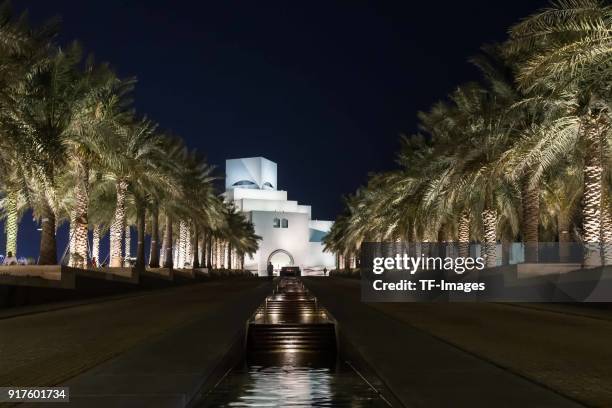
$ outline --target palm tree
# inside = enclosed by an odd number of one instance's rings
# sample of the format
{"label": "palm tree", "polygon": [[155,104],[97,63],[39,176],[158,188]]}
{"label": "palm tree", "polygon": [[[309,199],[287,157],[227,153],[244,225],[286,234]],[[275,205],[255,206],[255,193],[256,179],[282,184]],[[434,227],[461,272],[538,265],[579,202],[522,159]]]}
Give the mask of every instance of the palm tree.
{"label": "palm tree", "polygon": [[[5,201],[5,210],[7,214],[7,239],[8,249],[15,253],[17,242],[18,215],[24,198],[28,205],[32,205],[31,186],[28,180],[44,168],[40,165],[44,160],[35,162],[49,152],[54,143],[41,143],[40,133],[34,135],[33,130],[45,130],[30,127],[37,121],[31,119],[29,108],[33,107],[28,102],[33,93],[32,81],[36,81],[49,65],[51,40],[57,31],[57,21],[50,21],[36,30],[28,27],[25,13],[18,17],[14,16],[9,2],[5,1],[0,4],[0,69],[3,73],[0,77],[0,147],[6,196]],[[45,232],[50,232],[48,227]]]}
{"label": "palm tree", "polygon": [[115,214],[110,229],[111,250],[110,261],[110,267],[123,267],[123,259],[121,246],[125,230],[126,214],[126,201],[130,184],[156,174],[156,161],[163,156],[162,147],[159,136],[155,131],[155,125],[145,119],[117,125],[104,141],[106,155],[101,160],[108,174],[115,182],[116,199]]}
{"label": "palm tree", "polygon": [[[103,64],[94,64],[93,59],[83,60],[78,43],[59,49],[52,40],[56,32],[54,21],[35,30],[27,26],[25,17],[13,17],[7,1],[0,4],[0,94],[0,163],[1,215],[6,218],[8,250],[16,251],[18,217],[28,207],[43,224],[39,264],[56,264],[56,226],[65,220],[70,222],[70,266],[84,266],[89,256],[88,230],[93,229],[92,255],[101,263],[99,248],[101,236],[110,228],[112,266],[122,266],[121,248],[127,225],[136,225],[138,233],[137,265],[144,267],[144,240],[146,219],[150,213],[152,242],[150,265],[159,266],[159,216],[165,218],[164,265],[172,267],[173,220],[183,225],[182,241],[189,253],[194,252],[194,265],[198,264],[199,231],[220,235],[228,223],[223,200],[214,192],[212,171],[203,158],[187,150],[179,139],[159,134],[151,121],[136,118],[129,108],[127,95],[133,87],[134,80],[121,81]],[[247,226],[238,222],[235,230],[227,230],[224,240],[231,240],[235,253],[253,251],[253,235]],[[192,251],[189,231],[194,230]]]}
{"label": "palm tree", "polygon": [[[525,244],[525,262],[538,262],[540,195],[541,172],[535,172],[533,168],[527,165],[517,166],[516,160],[513,155],[515,150],[522,148],[526,138],[543,124],[550,120],[556,113],[554,109],[549,109],[541,103],[538,103],[528,96],[524,95],[515,85],[517,67],[514,59],[507,56],[504,47],[498,44],[483,46],[481,53],[469,59],[481,72],[486,88],[496,102],[505,113],[506,129],[508,140],[509,151],[501,155],[499,163],[507,169],[504,171],[516,176],[516,180],[520,186],[521,204],[521,229],[523,240]],[[518,167],[522,172],[515,172]]]}
{"label": "palm tree", "polygon": [[570,243],[575,235],[573,232],[578,224],[575,216],[582,194],[582,173],[577,165],[569,165],[566,163],[561,163],[559,168],[553,168],[544,185],[543,198],[544,210],[544,220],[542,223],[544,227],[552,227],[554,238],[559,242],[559,252],[560,260],[566,262],[570,260],[569,255]]}
{"label": "palm tree", "polygon": [[159,243],[160,245],[159,236],[159,204],[154,200],[151,204],[149,214],[150,212],[150,222],[151,238],[149,256],[149,266],[153,268],[158,268],[160,264],[159,255]]}
{"label": "palm tree", "polygon": [[18,229],[19,221],[24,212],[27,208],[28,187],[25,179],[26,175],[22,164],[15,155],[15,151],[9,148],[3,151],[0,147],[0,188],[5,192],[5,196],[0,202],[0,207],[1,213],[5,220],[6,240],[6,248],[5,253],[11,252],[15,257],[17,255]]}
{"label": "palm tree", "polygon": [[162,245],[163,261],[163,268],[173,268],[173,250],[172,252],[173,234],[172,217],[170,213],[166,211],[165,222],[165,228],[164,232]]}
{"label": "palm tree", "polygon": [[[611,37],[612,7],[595,0],[571,0],[560,3],[529,18],[514,27],[508,44],[483,47],[483,53],[470,59],[482,72],[483,84],[461,86],[448,97],[449,101],[436,103],[429,112],[419,114],[421,134],[406,139],[398,157],[400,171],[371,175],[366,186],[361,188],[346,201],[345,211],[337,220],[325,241],[326,248],[347,261],[365,240],[444,240],[455,236],[460,242],[459,253],[467,256],[467,242],[473,237],[481,237],[488,267],[495,265],[495,243],[501,237],[505,262],[509,242],[520,234],[526,245],[526,261],[537,262],[540,227],[546,235],[553,224],[559,229],[559,242],[567,241],[571,224],[583,223],[584,242],[612,241],[612,217],[608,195],[612,182],[603,183],[603,174],[610,174],[610,161],[605,159],[611,145],[609,98],[612,81]],[[582,213],[578,218],[573,213],[575,197],[584,190]],[[589,264],[599,252],[592,249],[585,258]],[[582,189],[574,187],[574,180],[584,180]]]}
{"label": "palm tree", "polygon": [[89,209],[88,219],[93,231],[91,254],[91,259],[96,258],[96,262],[100,266],[108,260],[101,258],[100,249],[100,243],[103,236],[108,233],[109,227],[114,215],[116,199],[114,181],[105,177],[101,171],[98,169],[92,172],[92,185]]}
{"label": "palm tree", "polygon": [[235,257],[241,259],[241,268],[243,265],[243,258],[245,254],[253,254],[257,249],[258,245],[257,241],[262,238],[254,234],[254,225],[245,218],[243,214],[236,209],[233,205],[226,205],[225,215],[227,226],[225,233],[225,239],[227,242],[227,252],[228,264],[227,269],[237,266],[232,263],[233,256],[238,255]]}
{"label": "palm tree", "polygon": [[19,98],[20,118],[28,136],[39,153],[38,157],[30,161],[32,172],[38,179],[35,185],[38,191],[35,203],[42,223],[42,231],[39,260],[40,264],[57,264],[56,243],[56,222],[60,208],[56,191],[58,186],[56,181],[59,169],[65,164],[66,154],[65,140],[71,130],[73,119],[76,115],[84,89],[80,89],[80,75],[78,66],[81,61],[81,49],[76,43],[64,50],[60,50],[47,62],[39,67],[26,81],[23,94]]}
{"label": "palm tree", "polygon": [[[133,81],[120,81],[104,65],[97,66],[88,65],[84,71],[82,80],[83,86],[87,90],[81,102],[81,107],[77,111],[77,116],[73,122],[73,130],[65,142],[68,159],[68,167],[74,176],[74,188],[75,204],[72,209],[70,217],[71,229],[71,265],[84,267],[87,259],[88,235],[88,215],[91,167],[99,165],[101,160],[102,149],[99,145],[106,145],[101,139],[107,135],[103,128],[116,124],[125,114],[125,96],[132,88]],[[80,264],[75,263],[74,259],[81,260]]]}
{"label": "palm tree", "polygon": [[580,145],[584,148],[584,194],[582,208],[583,238],[586,244],[585,265],[596,265],[601,262],[597,243],[602,240],[602,180],[604,165],[602,158],[609,147],[606,141],[611,122],[608,96],[612,86],[612,38],[609,33],[612,28],[612,7],[597,0],[572,0],[558,3],[529,17],[511,29],[510,50],[529,53],[521,64],[518,76],[519,85],[528,92],[534,92],[557,104],[566,113],[550,125],[547,132],[536,142],[528,159],[543,166],[550,166]]}

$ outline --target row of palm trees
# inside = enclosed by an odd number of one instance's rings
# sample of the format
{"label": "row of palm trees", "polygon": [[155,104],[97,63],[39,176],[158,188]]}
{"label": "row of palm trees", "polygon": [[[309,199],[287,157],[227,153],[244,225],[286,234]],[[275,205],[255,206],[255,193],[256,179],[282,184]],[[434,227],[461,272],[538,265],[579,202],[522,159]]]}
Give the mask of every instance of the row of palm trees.
{"label": "row of palm trees", "polygon": [[372,175],[365,186],[346,199],[346,208],[325,240],[327,249],[340,255],[343,266],[350,268],[363,241],[459,242],[459,251],[466,251],[465,243],[479,241],[488,266],[496,265],[496,242],[508,243],[518,239],[524,241],[526,262],[538,261],[538,241],[579,242],[585,246],[584,264],[594,265],[612,261],[612,133],[611,129],[612,77],[612,6],[600,0],[561,0],[512,26],[506,43],[483,46],[480,54],[470,60],[481,72],[480,81],[461,85],[426,112],[418,114],[420,133],[403,138],[398,156],[399,170]]}
{"label": "row of palm trees", "polygon": [[5,223],[7,238],[6,252],[18,253],[17,240],[18,223],[24,212],[31,210],[40,223],[41,239],[38,264],[58,264],[56,237],[57,226],[66,221],[70,225],[69,248],[69,265],[84,267],[94,258],[100,265],[100,243],[107,232],[110,238],[110,267],[124,266],[124,257],[130,256],[130,226],[134,226],[138,234],[136,254],[137,267],[145,264],[145,235],[150,234],[149,263],[151,267],[180,265],[223,267],[241,266],[244,255],[255,252],[258,245],[252,224],[215,193],[212,167],[197,153],[188,149],[180,139],[160,130],[153,121],[134,113],[130,101],[135,79],[119,79],[108,66],[84,57],[77,42],[63,48],[56,44],[57,24],[53,21],[35,29],[28,26],[25,16],[14,16],[8,1],[0,4],[0,210]]}

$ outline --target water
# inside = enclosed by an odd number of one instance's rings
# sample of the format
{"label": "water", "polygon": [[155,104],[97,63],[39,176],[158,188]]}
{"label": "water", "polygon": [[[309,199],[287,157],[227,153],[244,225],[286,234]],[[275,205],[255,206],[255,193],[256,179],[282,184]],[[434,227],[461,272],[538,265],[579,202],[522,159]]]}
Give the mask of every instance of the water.
{"label": "water", "polygon": [[246,358],[240,365],[229,372],[216,387],[200,401],[198,407],[389,407],[376,390],[367,383],[346,363],[338,360],[333,322],[327,312],[317,304],[316,300],[297,278],[281,278],[273,294],[268,297],[249,322],[249,335]]}
{"label": "water", "polygon": [[331,367],[317,366],[281,365],[268,366],[260,365],[250,365],[245,364],[232,370],[217,387],[202,400],[198,407],[353,407],[357,408],[366,407],[388,407],[384,400],[345,363],[338,363]]}

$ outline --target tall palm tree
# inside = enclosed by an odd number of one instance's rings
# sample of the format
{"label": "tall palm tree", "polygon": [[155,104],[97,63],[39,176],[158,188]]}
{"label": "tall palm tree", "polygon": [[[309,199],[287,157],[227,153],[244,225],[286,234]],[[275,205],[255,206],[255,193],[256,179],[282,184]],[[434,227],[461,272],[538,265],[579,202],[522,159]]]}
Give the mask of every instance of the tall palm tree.
{"label": "tall palm tree", "polygon": [[26,14],[14,17],[9,1],[3,1],[0,5],[0,71],[0,130],[0,157],[6,195],[4,202],[7,215],[7,237],[8,249],[15,253],[17,242],[18,215],[24,199],[29,206],[33,205],[29,178],[39,174],[43,167],[36,160],[44,156],[53,143],[41,143],[41,133],[34,133],[40,130],[31,126],[37,122],[31,119],[28,108],[32,107],[28,102],[33,93],[32,82],[40,78],[39,74],[44,71],[53,57],[50,52],[53,38],[57,32],[57,21],[50,21],[38,28],[33,29],[28,26]]}
{"label": "tall palm tree", "polygon": [[[87,89],[80,103],[81,107],[77,111],[73,126],[73,130],[65,140],[67,158],[67,166],[74,176],[74,188],[75,204],[71,211],[70,219],[72,236],[70,242],[71,265],[84,267],[87,259],[88,233],[88,216],[91,168],[100,165],[102,150],[100,144],[105,147],[105,141],[100,140],[108,135],[103,128],[113,126],[126,115],[126,95],[132,88],[133,80],[121,81],[105,66],[96,66],[88,64],[83,72],[82,85]],[[74,259],[81,260],[79,265]]]}
{"label": "tall palm tree", "polygon": [[576,215],[576,210],[579,206],[582,195],[582,173],[576,164],[570,165],[563,163],[557,168],[553,168],[546,180],[544,186],[543,196],[544,212],[544,220],[542,223],[544,227],[551,227],[553,234],[552,240],[557,240],[559,244],[559,253],[561,261],[570,261],[569,257],[570,251],[570,242],[574,240],[574,231],[579,224]]}
{"label": "tall palm tree", "polygon": [[[520,187],[521,205],[521,227],[522,237],[525,244],[525,262],[538,262],[538,256],[541,174],[528,165],[517,166],[516,160],[513,155],[514,151],[522,148],[525,141],[541,124],[551,120],[557,112],[553,110],[522,92],[516,86],[516,74],[517,68],[515,59],[506,55],[504,46],[497,44],[483,46],[481,53],[469,59],[481,71],[483,82],[495,101],[505,113],[507,142],[511,149],[500,157],[500,164],[505,167],[504,173],[508,172],[515,177]],[[518,167],[522,172],[517,172]]]}
{"label": "tall palm tree", "polygon": [[583,238],[586,244],[585,265],[596,265],[601,262],[598,244],[602,238],[602,181],[605,151],[609,149],[607,139],[611,124],[609,98],[612,85],[612,6],[597,0],[569,0],[554,4],[550,7],[534,14],[511,29],[510,50],[529,53],[521,64],[518,76],[519,85],[528,92],[534,92],[559,105],[566,113],[550,125],[547,132],[537,142],[528,158],[533,162],[539,162],[543,166],[551,166],[567,154],[575,151],[577,145],[583,146],[584,162],[584,194],[582,208]]}
{"label": "tall palm tree", "polygon": [[225,238],[227,242],[227,249],[228,269],[236,268],[236,265],[232,263],[233,255],[237,254],[237,258],[242,259],[245,254],[253,254],[257,249],[258,245],[257,241],[262,238],[255,234],[253,224],[245,218],[243,214],[236,209],[233,205],[226,205],[225,215],[227,222],[227,227],[225,231]]}
{"label": "tall palm tree", "polygon": [[3,151],[0,147],[0,188],[5,192],[5,196],[0,200],[0,215],[5,219],[6,245],[5,254],[10,252],[17,257],[18,228],[20,219],[24,212],[28,207],[28,202],[27,198],[29,197],[26,175],[23,164],[18,160],[14,150],[9,148]]}
{"label": "tall palm tree", "polygon": [[81,87],[79,67],[81,60],[81,48],[75,43],[68,48],[59,50],[45,63],[40,65],[36,71],[30,75],[25,83],[23,94],[19,98],[19,116],[28,137],[39,153],[37,157],[31,160],[32,172],[38,179],[36,186],[38,192],[35,204],[41,219],[42,231],[39,260],[40,264],[57,264],[56,243],[56,223],[60,208],[56,193],[59,170],[66,164],[66,146],[64,142],[70,132],[85,89]]}
{"label": "tall palm tree", "polygon": [[130,184],[142,178],[150,177],[156,169],[156,161],[164,154],[161,150],[162,145],[159,136],[155,131],[155,125],[145,119],[129,122],[115,126],[104,141],[106,145],[106,156],[101,159],[107,173],[115,182],[116,201],[114,218],[110,230],[111,249],[110,262],[111,267],[123,267],[122,245],[125,228],[126,216],[126,201]]}

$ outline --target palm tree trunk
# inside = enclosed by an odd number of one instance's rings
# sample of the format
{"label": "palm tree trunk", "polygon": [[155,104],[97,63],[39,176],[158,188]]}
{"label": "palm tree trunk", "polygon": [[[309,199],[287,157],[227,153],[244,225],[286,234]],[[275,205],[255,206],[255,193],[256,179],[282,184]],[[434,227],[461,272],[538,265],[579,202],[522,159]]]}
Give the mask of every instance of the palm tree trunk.
{"label": "palm tree trunk", "polygon": [[181,254],[182,256],[182,250],[183,244],[182,246],[183,230],[183,225],[182,221],[179,221],[177,236],[175,240],[176,240],[176,245],[173,251],[173,252],[175,263],[174,263],[177,268],[182,268],[182,264],[183,260]]}
{"label": "palm tree trunk", "polygon": [[41,233],[40,252],[38,264],[41,265],[57,265],[56,226],[56,219],[55,214],[45,199],[43,206],[43,210],[41,227],[42,231]]}
{"label": "palm tree trunk", "polygon": [[609,194],[605,194],[602,199],[602,236],[601,240],[603,247],[603,259],[605,265],[612,265],[612,212],[610,206],[610,199]]}
{"label": "palm tree trunk", "polygon": [[[69,253],[68,266],[73,267],[75,262],[76,262],[76,257],[73,257],[72,252],[75,246],[74,241],[75,233],[74,235],[76,220],[71,217],[69,223],[69,229],[68,234],[69,240],[68,245],[69,249]],[[63,258],[62,260],[59,262],[63,262]]]}
{"label": "palm tree trunk", "polygon": [[583,136],[587,144],[584,166],[584,188],[582,208],[583,228],[584,240],[586,248],[584,264],[590,266],[596,266],[601,264],[601,256],[599,243],[601,239],[601,227],[602,219],[601,214],[602,192],[602,180],[603,168],[601,154],[603,133],[608,129],[601,126],[599,118],[588,114],[582,121]]}
{"label": "palm tree trunk", "polygon": [[231,243],[228,242],[227,247],[228,269],[232,270],[232,247]]}
{"label": "palm tree trunk", "polygon": [[[173,264],[180,268],[180,264],[178,264],[176,260],[180,259],[179,258],[179,239],[174,237],[173,238],[172,245],[173,251],[172,249],[173,259],[174,260]],[[179,235],[180,237],[180,233],[179,231]]]}
{"label": "palm tree trunk", "polygon": [[6,221],[6,250],[5,254],[11,252],[13,256],[17,257],[17,248],[18,226],[18,194],[10,190],[7,195],[6,214],[7,212]]}
{"label": "palm tree trunk", "polygon": [[212,232],[207,233],[207,245],[206,249],[207,253],[206,258],[206,265],[209,270],[209,272],[212,268],[212,247],[213,239]]}
{"label": "palm tree trunk", "polygon": [[509,265],[510,263],[511,250],[512,246],[512,241],[506,238],[502,238],[501,242],[502,246],[502,265]]}
{"label": "palm tree trunk", "polygon": [[198,246],[199,252],[198,264],[200,265],[200,268],[204,268],[206,265],[206,241],[202,235],[200,235],[201,238]]}
{"label": "palm tree trunk", "polygon": [[227,249],[227,242],[224,240],[221,242],[220,251],[221,262],[223,269],[227,269],[227,261],[226,257],[227,253],[226,247]]}
{"label": "palm tree trunk", "polygon": [[208,267],[209,262],[208,247],[209,235],[207,231],[205,229],[202,241],[202,257],[200,261],[201,262],[201,266],[205,268]]}
{"label": "palm tree trunk", "polygon": [[183,220],[179,224],[179,239],[178,248],[179,246],[178,253],[178,268],[184,268],[187,260],[187,226]]}
{"label": "palm tree trunk", "polygon": [[164,249],[164,264],[163,264],[165,268],[173,268],[172,243],[173,241],[172,220],[170,216],[166,215],[165,225],[165,229],[163,245]]}
{"label": "palm tree trunk", "polygon": [[222,246],[222,241],[219,237],[215,240],[216,246],[215,244],[216,260],[216,265],[217,269],[223,269],[223,265]]}
{"label": "palm tree trunk", "polygon": [[184,238],[185,246],[185,255],[184,262],[185,266],[187,266],[191,264],[193,259],[192,246],[191,225],[188,221],[185,224],[185,240]]}
{"label": "palm tree trunk", "polygon": [[463,211],[461,215],[459,220],[458,231],[458,256],[464,258],[469,257],[470,226],[470,219],[468,211]]}
{"label": "palm tree trunk", "polygon": [[199,234],[198,227],[197,223],[194,223],[193,249],[193,253],[192,268],[199,268],[200,266],[199,253]]}
{"label": "palm tree trunk", "polygon": [[222,270],[226,268],[225,249],[225,245],[226,245],[225,241],[221,239],[222,240],[219,240],[218,254],[219,260],[219,266]]}
{"label": "palm tree trunk", "polygon": [[101,266],[100,263],[100,259],[99,255],[100,245],[101,234],[100,227],[99,225],[94,225],[93,231],[92,248],[92,260],[96,259],[95,260],[97,266]]}
{"label": "palm tree trunk", "polygon": [[146,209],[143,205],[137,204],[136,214],[137,220],[137,243],[136,262],[135,267],[141,270],[144,269],[145,263],[145,223]]}
{"label": "palm tree trunk", "polygon": [[179,225],[178,249],[177,264],[177,268],[183,268],[185,264],[186,256],[186,224],[184,220],[180,220]]}
{"label": "palm tree trunk", "polygon": [[151,240],[149,266],[153,268],[158,268],[160,260],[159,259],[159,211],[156,205],[153,208],[151,216]]}
{"label": "palm tree trunk", "polygon": [[45,173],[43,182],[44,192],[42,199],[41,220],[41,237],[38,263],[41,265],[56,265],[57,263],[56,216],[58,212],[55,188],[53,182],[54,169],[53,166]]}
{"label": "palm tree trunk", "polygon": [[199,260],[200,264],[200,266],[204,268],[207,266],[208,262],[207,244],[208,238],[208,234],[205,229],[202,234],[201,247],[201,255]]}
{"label": "palm tree trunk", "polygon": [[526,177],[522,185],[521,194],[523,211],[522,224],[523,237],[525,246],[525,263],[538,263],[538,249],[539,209],[539,188],[532,186],[528,177]]}
{"label": "palm tree trunk", "polygon": [[570,234],[570,225],[569,218],[563,214],[558,214],[557,217],[558,239],[559,243],[559,252],[560,262],[569,262],[570,254],[570,243],[571,239]]}
{"label": "palm tree trunk", "polygon": [[89,166],[86,164],[77,168],[77,183],[75,187],[75,206],[71,218],[70,258],[69,263],[72,267],[84,268],[86,267],[88,256],[88,216],[89,194]]}
{"label": "palm tree trunk", "polygon": [[210,263],[210,267],[211,269],[214,268],[215,264],[215,260],[214,247],[215,239],[211,232],[209,251],[210,251],[209,255]]}
{"label": "palm tree trunk", "polygon": [[122,241],[124,234],[126,216],[125,209],[125,202],[127,194],[128,183],[124,180],[119,180],[116,185],[116,205],[114,219],[110,229],[110,267],[123,267],[122,246]]}
{"label": "palm tree trunk", "polygon": [[167,246],[167,240],[166,231],[165,226],[162,235],[162,239],[160,255],[160,264],[162,267],[165,263],[165,257]]}
{"label": "palm tree trunk", "polygon": [[124,229],[125,234],[124,247],[124,266],[127,266],[126,267],[130,265],[130,261],[128,260],[132,257],[131,248],[131,229],[129,224],[126,224],[125,231]]}
{"label": "palm tree trunk", "polygon": [[215,252],[216,239],[215,237],[211,237],[210,248],[210,256],[211,268],[216,268],[216,250]]}
{"label": "palm tree trunk", "polygon": [[483,254],[485,258],[485,266],[488,268],[496,266],[497,259],[496,256],[496,238],[497,216],[497,211],[492,209],[486,209],[482,212],[482,216],[484,231]]}

